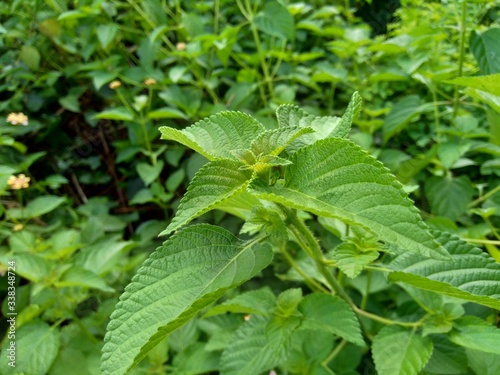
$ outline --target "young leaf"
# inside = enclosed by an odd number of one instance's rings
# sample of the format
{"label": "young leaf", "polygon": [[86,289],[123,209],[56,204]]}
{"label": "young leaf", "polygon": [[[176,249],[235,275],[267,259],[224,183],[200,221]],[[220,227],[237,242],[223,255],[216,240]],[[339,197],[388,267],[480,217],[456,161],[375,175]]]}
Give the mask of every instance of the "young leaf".
{"label": "young leaf", "polygon": [[204,165],[196,174],[190,184],[186,193],[182,199],[178,208],[177,213],[169,225],[160,235],[167,235],[199,216],[215,208],[226,200],[244,191],[252,179],[253,173],[251,170],[239,169],[242,163],[230,160],[215,160]]}
{"label": "young leaf", "polygon": [[415,332],[399,326],[389,325],[380,330],[373,340],[372,353],[376,368],[379,374],[390,375],[417,375],[423,368],[431,356],[433,349],[433,343],[429,337],[422,337],[416,334]]}
{"label": "young leaf", "polygon": [[493,95],[500,96],[500,73],[495,74],[481,76],[471,77],[459,77],[449,81],[444,81],[447,83],[473,88],[489,93]]}
{"label": "young leaf", "polygon": [[266,287],[260,289],[243,293],[210,309],[203,317],[207,317],[228,312],[252,314],[268,314],[273,310],[276,304],[276,298],[270,288]]}
{"label": "young leaf", "polygon": [[474,189],[470,180],[466,175],[463,175],[457,178],[445,176],[446,177],[434,176],[425,182],[425,187],[426,195],[429,201],[431,208],[431,212],[437,215],[446,217],[451,220],[455,220],[467,211],[467,206],[472,200]]}
{"label": "young leaf", "polygon": [[353,278],[357,277],[366,266],[378,258],[379,254],[377,251],[367,251],[365,252],[359,251],[355,245],[351,243],[343,243],[335,248],[332,258],[337,264],[337,265],[348,277]]}
{"label": "young leaf", "polygon": [[498,60],[498,56],[500,53],[500,46],[497,44],[500,37],[500,28],[494,27],[481,33],[474,31],[471,32],[470,43],[470,48],[479,65],[482,74],[485,75],[497,73],[500,73],[500,63]]}
{"label": "young leaf", "polygon": [[255,18],[254,21],[257,28],[267,34],[276,37],[293,41],[295,35],[294,18],[284,6],[278,2],[274,1],[267,2],[262,12],[259,12]]}
{"label": "young leaf", "polygon": [[225,111],[204,119],[185,129],[179,130],[163,126],[159,129],[162,134],[161,139],[177,141],[206,157],[207,159],[212,160],[220,158],[235,159],[235,157],[231,154],[231,150],[244,149],[248,149],[252,141],[257,135],[265,130],[264,126],[248,115],[240,112],[233,112]]}
{"label": "young leaf", "polygon": [[277,156],[296,139],[304,134],[313,133],[315,130],[309,127],[287,126],[276,129],[268,130],[258,135],[252,142],[251,147],[252,152],[257,156],[262,154],[265,155],[272,155]]}
{"label": "young leaf", "polygon": [[228,231],[218,227],[203,224],[190,227],[180,231],[168,240],[149,257],[127,287],[111,317],[103,349],[101,370],[104,375],[123,374],[141,360],[151,348],[160,342],[171,332],[185,323],[203,308],[220,297],[227,290],[235,287],[254,276],[271,262],[273,254],[269,245],[262,245],[251,242],[246,243],[236,238]]}
{"label": "young leaf", "polygon": [[325,117],[311,115],[294,105],[282,105],[277,108],[276,112],[278,123],[280,128],[298,127],[305,128],[305,127],[313,129],[315,131],[310,134],[303,134],[300,138],[293,141],[287,148],[288,153],[292,153],[319,140],[331,137],[346,137],[349,132],[349,129],[341,128],[341,118],[336,117],[324,116]]}
{"label": "young leaf", "polygon": [[349,135],[352,123],[358,117],[360,112],[362,108],[362,99],[358,92],[354,92],[352,96],[351,100],[341,120],[336,136],[341,138],[345,138]]}
{"label": "young leaf", "polygon": [[500,355],[500,329],[475,316],[465,316],[455,321],[456,328],[450,333],[449,337],[451,341],[461,346],[471,349],[483,351],[489,353]]}
{"label": "young leaf", "polygon": [[384,122],[383,129],[383,138],[385,143],[394,135],[400,132],[409,122],[412,119],[423,111],[426,107],[422,103],[420,97],[416,95],[410,95],[401,100],[394,105]]}
{"label": "young leaf", "polygon": [[440,294],[463,299],[500,310],[500,265],[495,260],[479,249],[448,233],[433,231],[436,240],[444,246],[452,256],[451,261],[438,261],[407,253],[399,255],[394,261],[390,263],[389,267],[396,271],[389,274],[389,280],[396,282],[403,282],[422,289],[436,292]]}
{"label": "young leaf", "polygon": [[301,302],[298,310],[303,314],[303,320],[301,325],[301,329],[310,329],[314,330],[327,331],[343,338],[348,341],[352,342],[357,345],[364,346],[364,341],[361,334],[361,329],[359,323],[355,314],[347,303],[337,297],[326,294],[314,293],[306,296]]}
{"label": "young leaf", "polygon": [[406,251],[442,259],[448,259],[448,253],[435,241],[402,187],[383,165],[355,144],[347,140],[338,138],[331,138],[322,140],[295,153],[291,159],[293,164],[285,169],[285,187],[270,187],[258,180],[250,184],[250,190],[260,198],[284,204],[294,208],[308,211],[320,216],[337,218],[348,224],[361,226],[377,234],[378,238],[388,243],[392,243]]}

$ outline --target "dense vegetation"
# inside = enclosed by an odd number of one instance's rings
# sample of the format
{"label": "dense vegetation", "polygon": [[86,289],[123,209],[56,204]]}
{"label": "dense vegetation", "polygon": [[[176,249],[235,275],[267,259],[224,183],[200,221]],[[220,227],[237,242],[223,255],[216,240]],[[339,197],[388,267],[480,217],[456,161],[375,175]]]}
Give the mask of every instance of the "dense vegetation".
{"label": "dense vegetation", "polygon": [[[122,374],[133,365],[130,374],[379,374],[465,374],[494,375],[500,373],[500,265],[500,8],[496,1],[390,1],[386,2],[312,1],[99,1],[28,0],[0,2],[0,259],[3,337],[1,374]],[[11,313],[15,314],[16,368],[8,364]]]}

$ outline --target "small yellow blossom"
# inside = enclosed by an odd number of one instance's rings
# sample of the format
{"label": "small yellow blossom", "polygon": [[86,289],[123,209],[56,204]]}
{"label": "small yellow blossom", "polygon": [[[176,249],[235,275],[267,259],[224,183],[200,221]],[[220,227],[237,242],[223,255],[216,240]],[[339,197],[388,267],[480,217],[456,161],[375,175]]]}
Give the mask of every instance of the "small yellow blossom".
{"label": "small yellow blossom", "polygon": [[144,81],[144,83],[145,85],[150,86],[154,85],[158,82],[156,80],[152,78],[149,78]]}
{"label": "small yellow blossom", "polygon": [[15,190],[27,188],[29,187],[30,177],[28,177],[23,174],[19,174],[17,177],[13,175],[9,177],[8,181],[7,182],[11,189],[15,189]]}
{"label": "small yellow blossom", "polygon": [[182,42],[180,42],[176,44],[176,49],[179,51],[184,51],[186,48],[186,43]]}
{"label": "small yellow blossom", "polygon": [[249,321],[251,319],[251,315],[245,315],[244,318],[245,321]]}
{"label": "small yellow blossom", "polygon": [[114,90],[118,88],[122,85],[120,81],[116,80],[114,81],[112,81],[109,85],[110,88]]}
{"label": "small yellow blossom", "polygon": [[13,231],[16,232],[17,232],[23,229],[25,227],[21,224],[16,224],[15,226],[14,224]]}
{"label": "small yellow blossom", "polygon": [[28,124],[28,117],[22,113],[20,112],[18,113],[10,113],[7,117],[7,122],[8,122],[14,125],[20,125],[27,126]]}

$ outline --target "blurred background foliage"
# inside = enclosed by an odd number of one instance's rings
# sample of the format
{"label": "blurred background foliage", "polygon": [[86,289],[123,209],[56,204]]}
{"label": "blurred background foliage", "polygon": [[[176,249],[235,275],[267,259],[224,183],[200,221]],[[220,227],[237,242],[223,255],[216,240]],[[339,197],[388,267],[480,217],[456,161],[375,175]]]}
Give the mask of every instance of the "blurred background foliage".
{"label": "blurred background foliage", "polygon": [[[16,259],[18,344],[30,349],[19,351],[17,370],[30,374],[97,374],[105,326],[121,292],[144,259],[163,241],[156,236],[169,223],[189,181],[206,160],[180,146],[159,141],[159,125],[181,128],[225,109],[250,113],[269,128],[275,127],[274,110],[282,103],[294,103],[317,115],[341,115],[355,90],[364,98],[364,107],[350,138],[377,157],[400,179],[431,227],[449,231],[481,246],[499,261],[500,187],[500,7],[496,1],[374,1],[311,1],[307,2],[230,0],[194,1],[167,0],[121,1],[12,0],[0,2],[0,271],[5,275],[8,260]],[[199,374],[213,370],[214,362],[201,345],[217,326],[232,323],[209,321],[197,326],[190,323],[153,351],[134,373],[166,373]],[[357,374],[356,369],[373,366],[358,348],[348,347],[352,355],[331,364],[338,374]],[[237,234],[242,221],[216,210],[197,220],[220,224]],[[321,221],[314,226],[317,234],[327,245],[333,229]],[[279,261],[265,277],[269,286],[285,268]],[[382,289],[373,288],[375,308],[382,308],[387,301]],[[7,316],[6,298],[1,311]],[[2,283],[0,293],[6,294],[6,285]]]}

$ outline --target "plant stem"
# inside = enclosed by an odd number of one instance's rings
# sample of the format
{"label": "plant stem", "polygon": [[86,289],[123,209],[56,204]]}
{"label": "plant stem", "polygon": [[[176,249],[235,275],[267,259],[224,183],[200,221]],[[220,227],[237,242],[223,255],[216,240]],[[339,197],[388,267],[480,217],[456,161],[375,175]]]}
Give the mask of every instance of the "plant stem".
{"label": "plant stem", "polygon": [[361,309],[356,306],[352,306],[352,307],[357,314],[364,316],[368,318],[379,322],[388,325],[399,325],[405,327],[418,327],[423,325],[423,323],[419,321],[420,322],[401,322],[385,318],[368,312]]}
{"label": "plant stem", "polygon": [[[462,3],[461,13],[460,32],[460,44],[458,68],[458,77],[461,77],[463,72],[463,68],[465,52],[465,42],[466,26],[467,4],[467,0],[463,0]],[[459,94],[458,85],[456,84],[454,92],[454,102],[453,117],[456,118],[458,111],[459,98]]]}
{"label": "plant stem", "polygon": [[480,197],[473,201],[468,205],[469,208],[473,207],[484,201],[495,194],[500,191],[500,185],[499,185],[494,188]]}
{"label": "plant stem", "polygon": [[323,360],[321,364],[323,365],[321,366],[327,367],[330,362],[340,353],[346,344],[348,342],[345,340],[343,338],[339,344],[335,346],[334,350],[328,355],[328,357]]}
{"label": "plant stem", "polygon": [[494,240],[486,240],[467,238],[462,238],[464,241],[472,243],[485,244],[500,245],[500,241]]}
{"label": "plant stem", "polygon": [[366,307],[368,301],[368,297],[371,284],[372,277],[372,273],[371,272],[367,272],[367,282],[365,292],[362,297],[362,300],[360,304],[360,309],[364,310]]}

